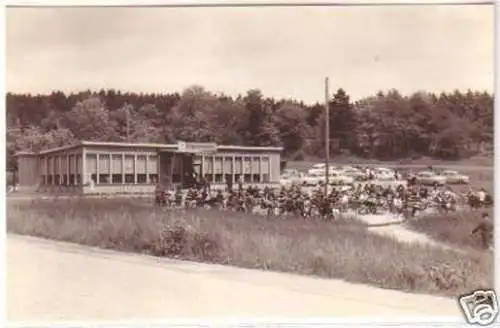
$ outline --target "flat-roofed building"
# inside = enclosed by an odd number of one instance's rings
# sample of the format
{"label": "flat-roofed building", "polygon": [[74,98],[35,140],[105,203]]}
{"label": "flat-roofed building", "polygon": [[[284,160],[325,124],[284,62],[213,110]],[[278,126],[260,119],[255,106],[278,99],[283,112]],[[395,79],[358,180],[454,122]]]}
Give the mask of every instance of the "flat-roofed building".
{"label": "flat-roofed building", "polygon": [[20,152],[16,154],[18,162],[18,180],[20,190],[48,192],[103,193],[152,193],[157,182],[187,186],[194,177],[202,177],[215,187],[224,185],[229,181],[236,183],[241,180],[245,185],[270,185],[279,184],[281,147],[256,147],[221,145],[210,143],[180,142],[176,144],[155,144],[81,141],[78,144],[35,152]]}

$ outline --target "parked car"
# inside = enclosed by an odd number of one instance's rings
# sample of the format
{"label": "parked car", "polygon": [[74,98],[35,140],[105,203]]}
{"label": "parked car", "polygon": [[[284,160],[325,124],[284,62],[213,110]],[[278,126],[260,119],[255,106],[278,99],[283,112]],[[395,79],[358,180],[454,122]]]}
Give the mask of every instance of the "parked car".
{"label": "parked car", "polygon": [[[310,186],[316,186],[321,183],[325,182],[324,172],[315,172],[304,175],[301,180],[303,185]],[[337,172],[332,171],[329,175],[328,179],[329,185],[348,185],[354,183],[354,178],[345,176]]]}
{"label": "parked car", "polygon": [[447,185],[448,184],[468,184],[470,180],[469,176],[460,174],[459,172],[450,170],[444,170],[446,171],[442,171],[440,175],[444,177],[445,177]]}
{"label": "parked car", "polygon": [[415,175],[416,181],[418,183],[424,185],[431,185],[435,186],[437,185],[441,186],[446,184],[446,177],[442,176],[443,175],[438,175],[433,172],[429,171],[421,171]]}
{"label": "parked car", "polygon": [[385,177],[385,179],[381,180],[376,180],[373,182],[377,185],[380,185],[386,188],[386,187],[391,186],[394,188],[396,188],[400,186],[401,185],[406,187],[407,185],[407,181],[405,180],[397,180],[395,176],[391,176],[393,177]]}
{"label": "parked car", "polygon": [[[314,164],[308,171],[307,169],[307,173],[311,174],[315,174],[319,173],[321,174],[325,174],[325,167],[326,167],[325,163],[317,163],[319,164]],[[335,171],[340,169],[335,165],[331,164],[329,165],[328,166],[328,171],[330,172]]]}
{"label": "parked car", "polygon": [[361,180],[365,177],[365,173],[362,171],[358,169],[351,167],[344,167],[341,172],[342,175],[353,178],[355,180]]}
{"label": "parked car", "polygon": [[283,175],[281,176],[280,177],[280,185],[288,188],[289,187],[293,185],[296,181],[292,176],[288,175]]}
{"label": "parked car", "polygon": [[382,181],[391,180],[395,177],[395,173],[394,170],[386,168],[375,168],[374,171],[375,175],[375,179]]}
{"label": "parked car", "polygon": [[[310,174],[324,174],[325,172],[325,164],[316,164],[310,169],[309,169],[307,173]],[[337,167],[333,165],[329,165],[329,172],[333,172],[339,169]]]}
{"label": "parked car", "polygon": [[318,172],[311,172],[313,173],[308,173],[304,175],[301,179],[303,185],[310,186],[316,186],[320,183],[319,182],[324,180],[324,174],[322,174]]}
{"label": "parked car", "polygon": [[282,171],[282,176],[300,177],[300,173],[297,169],[293,169],[287,168],[283,170]]}
{"label": "parked car", "polygon": [[329,184],[334,185],[350,185],[354,183],[355,179],[352,177],[347,176],[345,175],[341,172],[331,172],[329,175]]}
{"label": "parked car", "polygon": [[280,181],[282,185],[289,185],[302,182],[301,179],[303,174],[298,171],[299,170],[293,169],[285,169],[280,176]]}

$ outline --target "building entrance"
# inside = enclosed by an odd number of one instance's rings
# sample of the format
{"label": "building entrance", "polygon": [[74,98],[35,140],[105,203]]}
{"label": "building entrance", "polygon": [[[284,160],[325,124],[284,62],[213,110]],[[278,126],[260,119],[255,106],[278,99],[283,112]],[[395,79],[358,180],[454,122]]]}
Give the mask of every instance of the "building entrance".
{"label": "building entrance", "polygon": [[196,145],[184,143],[179,143],[178,150],[168,151],[162,151],[160,154],[160,178],[163,185],[170,186],[179,186],[182,188],[189,188],[199,186],[203,183],[203,171],[201,158],[203,154],[209,154],[215,151],[215,147],[211,144],[204,144],[203,147],[196,147]]}

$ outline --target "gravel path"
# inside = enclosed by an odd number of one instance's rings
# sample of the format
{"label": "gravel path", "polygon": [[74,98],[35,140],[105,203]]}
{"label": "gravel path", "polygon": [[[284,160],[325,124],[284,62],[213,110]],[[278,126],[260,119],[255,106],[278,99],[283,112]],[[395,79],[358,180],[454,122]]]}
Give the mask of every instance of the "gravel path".
{"label": "gravel path", "polygon": [[[458,251],[456,249],[442,243],[437,242],[426,235],[412,230],[405,227],[403,218],[389,213],[384,214],[371,214],[358,216],[359,219],[372,226],[367,229],[370,231],[383,235],[392,237],[403,243],[416,243],[449,249]],[[418,217],[413,219],[418,220]]]}
{"label": "gravel path", "polygon": [[389,214],[379,214],[375,215],[372,214],[368,215],[364,215],[359,218],[370,225],[377,225],[369,228],[367,230],[382,234],[389,235],[401,242],[429,244],[437,246],[439,244],[424,234],[413,231],[403,226],[404,221]]}

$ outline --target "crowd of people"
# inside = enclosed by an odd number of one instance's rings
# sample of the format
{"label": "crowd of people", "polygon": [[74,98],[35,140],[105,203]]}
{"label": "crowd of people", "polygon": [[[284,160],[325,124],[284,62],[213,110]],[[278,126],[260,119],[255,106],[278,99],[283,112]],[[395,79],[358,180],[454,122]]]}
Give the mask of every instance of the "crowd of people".
{"label": "crowd of people", "polygon": [[360,215],[387,212],[408,218],[413,217],[425,209],[432,208],[443,213],[454,211],[461,205],[468,205],[472,208],[486,207],[492,204],[491,198],[483,188],[478,191],[471,190],[466,194],[457,194],[448,187],[411,185],[384,186],[373,183],[356,184],[349,186],[330,187],[327,195],[323,186],[309,188],[299,185],[293,185],[289,187],[272,188],[268,187],[262,188],[251,186],[244,187],[241,183],[235,188],[228,186],[223,190],[214,191],[206,186],[192,187],[185,192],[179,188],[173,191],[165,189],[158,185],[155,194],[155,204],[164,206],[188,208],[202,207],[233,210],[238,212],[255,213],[271,216],[295,215],[306,218],[317,217],[328,219],[334,218],[337,213],[343,213],[350,211]]}
{"label": "crowd of people", "polygon": [[[179,188],[175,190],[168,190],[158,185],[155,192],[155,204],[159,206],[165,206],[184,209],[197,208],[206,208],[256,214],[283,218],[288,216],[301,217],[305,219],[318,218],[324,220],[332,220],[338,215],[351,211],[358,215],[375,214],[383,212],[409,219],[414,217],[420,212],[427,209],[431,209],[444,214],[455,211],[461,206],[468,206],[472,211],[493,206],[492,198],[483,187],[478,190],[469,189],[467,193],[457,194],[448,187],[441,187],[437,186],[429,187],[414,184],[391,186],[383,186],[372,183],[333,187],[325,194],[324,186],[309,188],[299,185],[277,188],[248,186],[244,188],[240,182],[235,189],[230,183],[224,190],[211,190],[208,185],[199,185],[190,189],[186,192]],[[492,249],[492,240],[493,225],[487,213],[483,213],[481,223],[470,232],[474,235],[478,235],[482,247],[486,249]]]}

